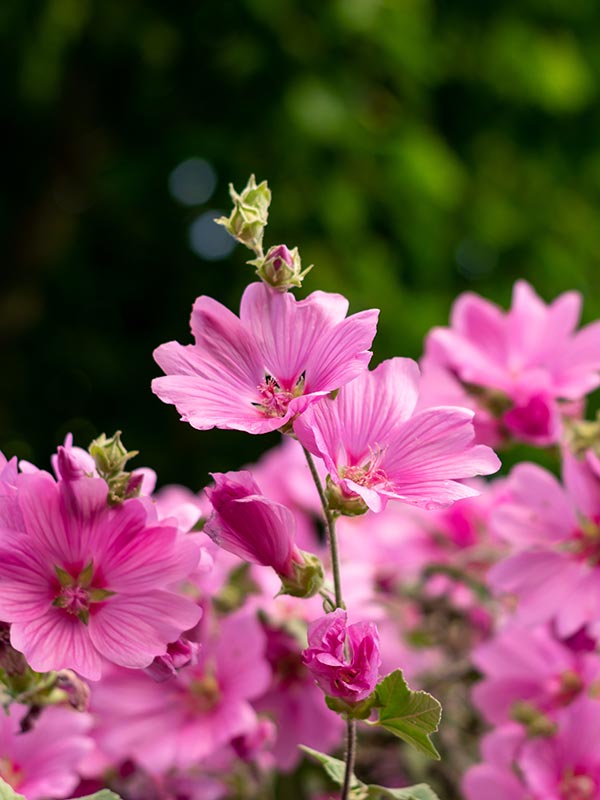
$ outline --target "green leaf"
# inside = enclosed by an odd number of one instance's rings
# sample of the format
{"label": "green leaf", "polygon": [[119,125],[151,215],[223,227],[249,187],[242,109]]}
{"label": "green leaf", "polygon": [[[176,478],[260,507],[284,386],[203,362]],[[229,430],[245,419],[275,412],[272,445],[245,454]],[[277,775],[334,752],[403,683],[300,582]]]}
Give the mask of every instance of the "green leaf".
{"label": "green leaf", "polygon": [[367,800],[439,800],[438,795],[426,784],[419,784],[409,787],[392,789],[374,785],[369,785],[368,788]]}
{"label": "green leaf", "polygon": [[[332,781],[341,786],[343,784],[345,773],[345,762],[300,744],[300,749],[320,762],[323,766],[325,771]],[[351,788],[358,788],[364,786],[354,775],[351,784]]]}
{"label": "green leaf", "polygon": [[77,800],[121,800],[121,798],[113,792],[106,789],[104,789],[91,795],[83,797],[75,799]]}
{"label": "green leaf", "polygon": [[437,730],[441,716],[441,705],[433,696],[423,691],[412,691],[405,681],[401,670],[396,670],[379,683],[376,690],[377,703],[379,716],[377,721],[369,724],[381,726],[410,744],[418,750],[439,761],[440,755],[428,736]]}
{"label": "green leaf", "polygon": [[[428,785],[422,784],[401,788],[388,788],[376,785],[366,785],[353,775],[351,785],[351,797],[357,800],[440,800]],[[333,782],[341,786],[343,782],[345,773],[345,762],[300,744],[300,749],[320,762]]]}
{"label": "green leaf", "polygon": [[16,793],[9,784],[7,784],[4,780],[0,778],[0,800],[27,800],[24,796]]}

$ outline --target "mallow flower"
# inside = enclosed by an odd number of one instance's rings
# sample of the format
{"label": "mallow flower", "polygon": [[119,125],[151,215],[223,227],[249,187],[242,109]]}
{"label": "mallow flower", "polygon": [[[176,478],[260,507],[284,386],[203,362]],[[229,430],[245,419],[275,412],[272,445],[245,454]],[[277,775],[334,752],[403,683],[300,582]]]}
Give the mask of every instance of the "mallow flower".
{"label": "mallow flower", "polygon": [[311,623],[308,629],[308,647],[303,652],[303,661],[318,685],[327,696],[338,698],[348,705],[352,705],[366,699],[373,691],[377,683],[381,661],[378,631],[374,623],[360,622],[348,625],[346,612],[342,609],[337,610]]}
{"label": "mallow flower", "polygon": [[184,346],[174,341],[158,346],[153,356],[166,375],[153,380],[152,390],[164,402],[175,405],[183,420],[200,430],[216,427],[258,434],[282,428],[317,398],[330,393],[354,378],[365,369],[371,357],[370,346],[375,335],[378,310],[367,310],[346,318],[349,302],[340,295],[316,291],[300,302],[290,293],[278,292],[261,283],[253,283],[246,288],[242,298],[239,318],[215,300],[203,295],[196,300],[191,317],[191,328],[196,344]]}
{"label": "mallow flower", "polygon": [[394,358],[381,363],[374,371],[366,371],[341,389],[335,399],[325,398],[312,406],[294,423],[294,432],[304,447],[323,459],[338,493],[330,499],[346,512],[356,500],[354,514],[368,509],[381,512],[390,498],[428,509],[445,507],[458,499],[478,494],[478,490],[458,481],[478,475],[486,475],[497,471],[501,462],[488,446],[474,444],[473,412],[459,407],[433,407],[414,413],[418,398],[419,368],[412,359]]}
{"label": "mallow flower", "polygon": [[281,579],[284,592],[304,597],[312,596],[319,590],[323,580],[323,569],[317,557],[299,550],[294,541],[296,523],[294,515],[286,506],[274,502],[263,495],[248,471],[223,473],[211,473],[216,485],[207,489],[206,493],[214,509],[203,529],[217,545],[251,563],[272,567]]}
{"label": "mallow flower", "polygon": [[579,401],[600,384],[600,322],[595,322],[576,332],[581,312],[581,295],[576,292],[566,292],[547,306],[527,282],[520,280],[514,285],[511,308],[507,311],[471,292],[460,296],[452,308],[450,327],[436,327],[428,334],[424,362],[429,370],[436,367],[444,369],[457,378],[483,409],[487,409],[500,418],[505,429],[517,438],[540,445],[545,445],[556,441],[560,433],[560,412],[565,409],[559,401]]}
{"label": "mallow flower", "polygon": [[[185,631],[198,623],[201,612],[195,603],[169,588],[192,572],[199,558],[199,545],[181,533],[172,522],[158,520],[151,502],[145,498],[127,500],[112,508],[107,502],[108,486],[102,479],[85,477],[56,482],[48,473],[40,471],[16,476],[11,495],[0,497],[0,618],[11,624],[11,645],[23,653],[35,671],[71,669],[92,680],[100,678],[104,664],[111,662],[130,668],[145,668]],[[6,500],[9,514],[2,512]]]}

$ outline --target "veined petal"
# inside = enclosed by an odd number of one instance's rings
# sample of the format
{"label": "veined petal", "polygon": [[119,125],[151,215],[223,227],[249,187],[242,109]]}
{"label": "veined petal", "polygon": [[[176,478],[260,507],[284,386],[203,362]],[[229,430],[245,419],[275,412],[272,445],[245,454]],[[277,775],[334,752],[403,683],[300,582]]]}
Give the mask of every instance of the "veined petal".
{"label": "veined petal", "polygon": [[154,657],[165,652],[165,642],[175,641],[183,630],[190,630],[201,617],[201,609],[186,597],[159,590],[144,593],[139,596],[115,595],[91,616],[89,622],[89,635],[96,648],[111,661],[127,668],[142,668],[148,666]]}
{"label": "veined petal", "polygon": [[437,482],[449,479],[456,479],[489,474],[499,470],[500,460],[489,447],[482,445],[473,445],[474,433],[472,422],[473,412],[466,409],[450,407],[437,407],[421,411],[398,427],[382,457],[381,466],[391,483],[405,485],[425,481]]}
{"label": "veined petal", "polygon": [[65,669],[73,669],[83,677],[97,681],[101,675],[103,659],[91,641],[87,627],[76,617],[67,614],[60,609],[50,608],[46,613],[31,621],[14,623],[11,627],[11,642],[15,649],[23,652],[30,666],[38,672]]}

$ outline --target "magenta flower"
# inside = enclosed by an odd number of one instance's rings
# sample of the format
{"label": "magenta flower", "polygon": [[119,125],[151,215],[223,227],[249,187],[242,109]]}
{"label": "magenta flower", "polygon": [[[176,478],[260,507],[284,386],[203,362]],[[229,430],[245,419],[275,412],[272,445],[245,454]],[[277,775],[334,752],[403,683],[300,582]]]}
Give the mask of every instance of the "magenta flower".
{"label": "magenta flower", "polygon": [[381,661],[378,632],[375,624],[361,622],[347,625],[347,613],[341,609],[336,610],[311,623],[308,629],[308,648],[303,651],[303,660],[318,685],[326,695],[342,699],[345,703],[354,704],[367,698],[373,691],[377,683]]}
{"label": "magenta flower", "polygon": [[372,511],[381,511],[390,498],[430,509],[444,507],[461,498],[478,494],[477,490],[457,481],[478,474],[491,474],[499,468],[500,462],[490,447],[474,444],[473,412],[462,408],[440,407],[413,413],[418,399],[419,369],[412,359],[395,358],[384,362],[371,372],[366,371],[340,391],[336,399],[325,398],[312,406],[294,424],[294,430],[301,443],[309,450],[323,459],[332,479],[346,498],[359,497]]}
{"label": "magenta flower", "polygon": [[79,783],[78,766],[93,748],[93,741],[87,734],[92,721],[87,714],[57,707],[45,708],[31,730],[21,734],[20,723],[30,708],[17,704],[11,704],[8,711],[0,714],[0,777],[16,791],[30,800],[44,800],[49,797],[69,797]]}
{"label": "magenta flower", "polygon": [[303,564],[303,556],[294,543],[295,521],[293,513],[287,507],[271,501],[262,495],[250,472],[211,473],[216,485],[206,491],[213,508],[213,513],[203,529],[217,545],[247,561],[264,566],[271,566],[281,577],[294,578],[294,564]]}
{"label": "magenta flower", "polygon": [[549,305],[545,304],[526,281],[519,281],[514,285],[512,305],[508,312],[472,293],[463,294],[453,306],[450,328],[434,328],[427,338],[426,359],[428,365],[437,364],[453,373],[467,386],[483,387],[489,394],[479,399],[500,411],[505,426],[514,436],[538,444],[547,444],[557,440],[559,432],[559,400],[578,401],[600,384],[600,322],[595,322],[576,332],[581,310],[581,296],[575,292],[564,293]]}
{"label": "magenta flower", "polygon": [[1,513],[0,540],[0,619],[11,623],[11,644],[24,654],[32,668],[41,672],[71,668],[92,681],[98,679],[107,660],[131,668],[147,667],[173,641],[198,621],[201,612],[194,602],[167,589],[170,585],[185,578],[193,569],[199,557],[198,546],[169,523],[157,521],[151,502],[135,498],[112,508],[107,505],[108,486],[102,479],[90,478],[55,482],[49,474],[41,471],[16,477],[10,529]]}
{"label": "magenta flower", "polygon": [[183,420],[200,430],[216,427],[262,433],[280,428],[303,411],[317,398],[338,388],[354,378],[365,369],[371,357],[369,348],[375,334],[378,311],[368,310],[345,318],[349,302],[340,295],[315,292],[300,302],[289,293],[275,292],[261,282],[247,286],[242,299],[239,318],[213,299],[202,296],[195,301],[191,318],[191,328],[196,341],[194,345],[183,346],[174,341],[159,346],[153,356],[167,375],[153,380],[152,389],[165,402],[176,406]]}

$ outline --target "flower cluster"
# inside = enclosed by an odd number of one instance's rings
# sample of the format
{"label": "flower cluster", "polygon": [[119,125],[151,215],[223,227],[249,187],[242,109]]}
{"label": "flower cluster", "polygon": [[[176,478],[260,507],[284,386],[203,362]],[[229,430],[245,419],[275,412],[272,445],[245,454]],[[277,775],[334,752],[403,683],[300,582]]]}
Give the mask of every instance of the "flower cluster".
{"label": "flower cluster", "polygon": [[[433,759],[426,776],[442,797],[462,790],[466,800],[592,800],[600,795],[600,760],[595,745],[600,719],[600,422],[582,419],[585,397],[600,384],[600,322],[576,331],[582,299],[570,291],[547,306],[524,281],[517,282],[508,313],[472,293],[458,298],[448,327],[430,332],[421,363],[396,356],[369,369],[378,313],[373,309],[350,314],[344,296],[317,291],[298,301],[290,291],[306,277],[297,248],[262,246],[271,198],[268,186],[252,179],[240,194],[232,190],[233,212],[218,222],[253,253],[257,277],[243,292],[239,317],[209,297],[198,297],[191,313],[192,344],[168,342],[154,352],[163,374],[152,382],[153,392],[194,428],[282,433],[282,441],[253,465],[212,473],[201,493],[177,485],[155,490],[156,477],[150,469],[132,469],[120,435],[100,436],[84,451],[68,437],[51,460],[52,472],[0,455],[0,698],[6,711],[0,729],[0,779],[29,800],[84,796],[108,786],[125,800],[251,800],[274,795],[277,773],[294,773],[303,800],[330,797],[327,779],[307,763],[301,745],[340,783],[342,800],[355,796],[434,796],[428,786],[406,787],[424,777],[423,761],[406,756],[395,736]],[[500,448],[517,441],[546,448],[545,464],[516,463],[499,478],[500,461],[490,445]],[[440,706],[429,690],[443,699],[446,721],[437,738],[446,769],[434,766],[439,754],[430,736],[439,726]],[[479,746],[472,733],[489,726]]]}

